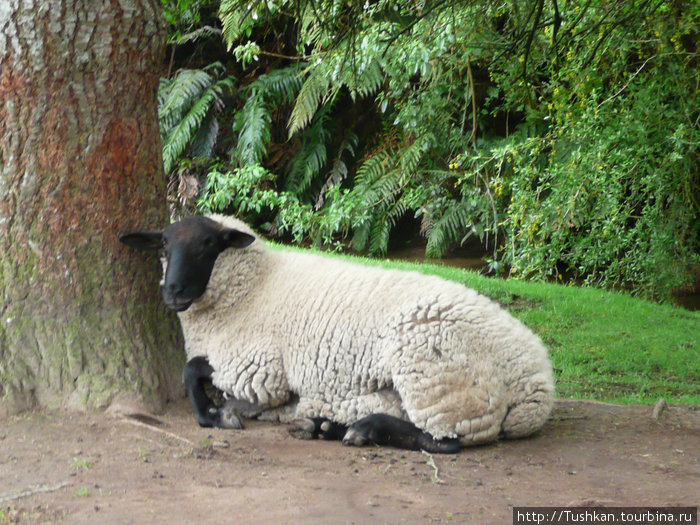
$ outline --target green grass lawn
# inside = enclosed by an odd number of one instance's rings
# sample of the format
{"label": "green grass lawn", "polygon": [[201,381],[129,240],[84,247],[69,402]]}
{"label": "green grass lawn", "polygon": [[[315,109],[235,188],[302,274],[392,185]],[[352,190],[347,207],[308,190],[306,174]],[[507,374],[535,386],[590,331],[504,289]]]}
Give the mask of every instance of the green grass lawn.
{"label": "green grass lawn", "polygon": [[663,397],[670,403],[700,404],[700,313],[632,297],[624,293],[556,284],[489,278],[469,270],[431,264],[376,260],[352,257],[359,262],[439,275],[477,290],[501,303],[539,335],[548,347],[555,371],[558,396],[595,399],[603,401],[633,403],[652,403]]}

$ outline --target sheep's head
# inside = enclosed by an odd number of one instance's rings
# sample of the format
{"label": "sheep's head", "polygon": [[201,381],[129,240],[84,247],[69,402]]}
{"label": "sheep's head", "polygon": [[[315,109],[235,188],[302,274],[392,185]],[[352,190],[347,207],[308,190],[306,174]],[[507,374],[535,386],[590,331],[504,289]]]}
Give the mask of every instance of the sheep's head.
{"label": "sheep's head", "polygon": [[161,283],[164,302],[168,307],[176,311],[183,311],[190,307],[193,301],[202,296],[205,292],[218,255],[227,248],[245,248],[255,240],[254,236],[238,230],[226,227],[215,221],[205,217],[191,217],[170,225],[161,232],[136,232],[127,234],[120,237],[121,242],[136,249],[145,250],[163,249],[164,263],[164,277]]}

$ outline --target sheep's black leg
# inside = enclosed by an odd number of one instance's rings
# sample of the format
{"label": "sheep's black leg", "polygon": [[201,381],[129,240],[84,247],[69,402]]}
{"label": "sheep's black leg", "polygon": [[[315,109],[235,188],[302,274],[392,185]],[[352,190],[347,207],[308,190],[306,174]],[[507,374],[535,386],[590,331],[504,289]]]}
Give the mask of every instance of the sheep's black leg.
{"label": "sheep's black leg", "polygon": [[209,363],[206,357],[198,356],[188,361],[185,366],[184,371],[184,380],[187,393],[190,400],[193,406],[199,425],[203,427],[232,428],[243,428],[236,414],[232,411],[227,411],[217,408],[205,391],[204,384],[211,379],[214,370]]}
{"label": "sheep's black leg", "polygon": [[199,356],[188,361],[185,366],[184,373],[184,380],[187,393],[190,400],[193,406],[199,425],[203,427],[213,427],[217,426],[218,412],[213,402],[206,393],[204,387],[204,382],[212,377],[214,370],[210,365],[206,357]]}
{"label": "sheep's black leg", "polygon": [[343,444],[359,446],[371,443],[378,445],[385,445],[408,450],[424,450],[428,452],[443,453],[455,453],[462,449],[458,439],[448,439],[436,440],[428,433],[422,431],[412,423],[386,414],[373,414],[357,421],[351,425],[343,438]]}

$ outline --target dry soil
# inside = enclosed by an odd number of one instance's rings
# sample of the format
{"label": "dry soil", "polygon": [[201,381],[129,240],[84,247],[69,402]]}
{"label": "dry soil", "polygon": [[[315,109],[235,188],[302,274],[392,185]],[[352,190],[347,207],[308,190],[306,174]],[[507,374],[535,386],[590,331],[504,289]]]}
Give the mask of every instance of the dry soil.
{"label": "dry soil", "polygon": [[669,406],[655,420],[650,406],[626,406],[559,399],[549,423],[533,438],[467,449],[452,457],[377,447],[353,448],[334,442],[295,440],[281,426],[252,420],[243,431],[199,429],[185,400],[169,406],[157,419],[42,411],[22,414],[0,422],[0,523],[139,524],[153,523],[278,524],[511,523],[512,506],[579,505],[583,506],[698,505],[700,498],[700,406]]}

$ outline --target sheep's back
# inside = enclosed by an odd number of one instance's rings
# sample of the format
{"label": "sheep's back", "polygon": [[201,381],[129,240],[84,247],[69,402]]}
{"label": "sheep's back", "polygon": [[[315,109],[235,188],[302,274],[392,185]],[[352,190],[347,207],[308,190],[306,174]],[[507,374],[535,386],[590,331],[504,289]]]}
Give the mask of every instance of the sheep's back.
{"label": "sheep's back", "polygon": [[321,378],[305,376],[324,374],[344,383],[347,388],[375,387],[362,382],[390,381],[391,369],[399,357],[407,357],[410,361],[450,359],[471,367],[486,362],[504,374],[523,374],[548,365],[546,351],[537,337],[521,323],[491,300],[460,284],[431,275],[360,265],[356,263],[302,252],[276,251],[277,265],[266,286],[277,297],[266,306],[284,314],[279,321],[280,339],[290,342],[289,359],[303,370],[303,379],[314,383]]}

